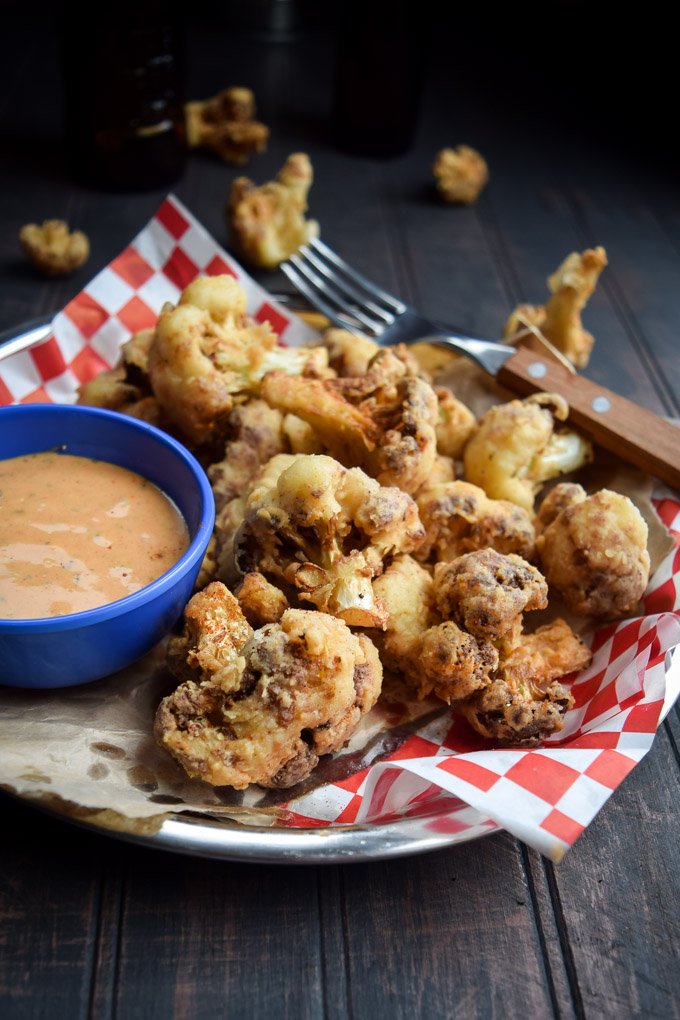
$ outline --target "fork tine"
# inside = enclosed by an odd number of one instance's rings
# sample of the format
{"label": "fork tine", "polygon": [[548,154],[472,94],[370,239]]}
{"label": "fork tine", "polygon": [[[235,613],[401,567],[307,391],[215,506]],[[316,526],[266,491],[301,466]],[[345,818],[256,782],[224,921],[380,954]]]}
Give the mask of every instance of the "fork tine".
{"label": "fork tine", "polygon": [[310,304],[323,314],[335,325],[351,332],[355,335],[361,335],[362,331],[343,317],[310,286],[302,275],[288,262],[283,262],[280,267],[286,276],[301,294],[306,297]]}
{"label": "fork tine", "polygon": [[408,306],[375,284],[349,265],[332,249],[317,237],[308,242],[306,247],[311,248],[318,254],[324,257],[356,284],[362,287],[374,300],[378,300],[385,304],[398,315],[406,311]]}
{"label": "fork tine", "polygon": [[394,314],[382,308],[374,302],[366,299],[365,295],[351,283],[343,279],[336,271],[314,254],[307,245],[302,245],[297,253],[298,259],[307,261],[340,292],[354,302],[358,303],[356,307],[360,311],[368,311],[372,315],[383,321],[386,326],[392,325],[395,320]]}
{"label": "fork tine", "polygon": [[355,319],[365,330],[377,337],[385,328],[385,323],[378,321],[366,314],[363,309],[349,304],[346,298],[330,282],[319,275],[310,264],[298,255],[292,255],[288,261],[306,281],[326,302],[330,301],[338,310]]}

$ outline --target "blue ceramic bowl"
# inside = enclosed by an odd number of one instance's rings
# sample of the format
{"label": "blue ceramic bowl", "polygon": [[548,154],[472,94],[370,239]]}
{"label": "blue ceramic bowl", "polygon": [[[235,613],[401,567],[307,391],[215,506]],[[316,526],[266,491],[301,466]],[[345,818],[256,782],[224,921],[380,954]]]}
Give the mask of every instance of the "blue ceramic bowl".
{"label": "blue ceramic bowl", "polygon": [[0,619],[0,684],[26,688],[55,688],[87,683],[121,669],[150,650],[175,624],[191,594],[214,525],[214,500],[206,474],[193,456],[177,441],[147,423],[113,412],[84,406],[31,404],[0,409],[0,460],[61,447],[67,453],[106,461],[139,473],[157,485],[176,503],[188,526],[190,543],[186,552],[171,569],[149,585],[120,600],[86,611],[57,617],[23,620]]}

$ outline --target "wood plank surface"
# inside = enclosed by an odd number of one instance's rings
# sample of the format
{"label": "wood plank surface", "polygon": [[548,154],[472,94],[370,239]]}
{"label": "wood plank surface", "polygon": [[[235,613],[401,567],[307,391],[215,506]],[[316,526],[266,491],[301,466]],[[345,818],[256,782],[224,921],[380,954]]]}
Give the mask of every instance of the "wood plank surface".
{"label": "wood plank surface", "polygon": [[[0,1016],[3,1020],[195,1018],[309,1018],[367,1020],[522,1017],[598,1020],[680,1016],[677,846],[680,718],[674,709],[646,760],[630,775],[560,865],[554,866],[504,833],[437,853],[397,861],[291,868],[192,859],[133,846],[79,829],[2,795],[3,839],[0,849]],[[545,92],[522,89],[533,81],[531,69],[518,69],[516,86],[505,89],[455,41],[477,21],[469,11],[455,32],[447,19],[438,36],[416,143],[408,154],[385,162],[339,152],[327,128],[333,80],[333,47],[321,29],[284,41],[241,32],[211,9],[210,27],[198,17],[189,36],[188,85],[192,98],[238,83],[254,87],[272,134],[270,148],[244,171],[259,180],[272,177],[290,151],[308,150],[316,172],[310,203],[325,239],[361,270],[432,315],[481,335],[496,336],[515,302],[544,300],[547,277],[569,251],[603,243],[611,261],[583,318],[597,339],[588,377],[658,413],[675,414],[680,407],[680,292],[680,204],[675,183],[662,165],[637,166],[567,116],[556,120],[560,47]],[[69,180],[59,142],[59,75],[54,20],[44,9],[42,19],[16,17],[11,21],[0,101],[0,329],[60,307],[143,226],[166,191],[122,195],[84,190]],[[86,267],[60,281],[43,281],[26,268],[15,239],[24,221],[67,217],[90,235],[93,253]],[[429,167],[438,148],[462,142],[477,145],[490,161],[491,183],[476,207],[443,207],[434,200]],[[196,153],[174,190],[220,242],[228,243],[223,209],[232,179],[243,171]],[[260,281],[274,289],[289,289],[280,273],[260,273]]]}

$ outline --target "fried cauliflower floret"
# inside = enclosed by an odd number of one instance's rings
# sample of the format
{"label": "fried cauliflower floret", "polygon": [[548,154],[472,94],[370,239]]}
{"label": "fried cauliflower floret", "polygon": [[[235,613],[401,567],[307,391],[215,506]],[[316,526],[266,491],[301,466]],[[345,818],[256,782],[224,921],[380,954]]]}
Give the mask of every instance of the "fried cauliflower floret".
{"label": "fried cauliflower floret", "polygon": [[239,651],[252,635],[252,629],[243,614],[235,597],[219,582],[212,582],[203,590],[194,595],[185,608],[182,633],[169,639],[167,651],[167,662],[172,673],[180,680],[214,681],[224,691],[237,690],[240,680]]}
{"label": "fried cauliflower floret", "polygon": [[423,532],[414,501],[399,489],[382,487],[358,468],[348,470],[330,457],[319,455],[298,455],[274,480],[273,473],[252,491],[247,501],[244,520],[235,540],[235,558],[238,569],[243,573],[253,570],[293,586],[299,598],[353,625],[382,627],[386,621],[385,609],[374,599],[371,580],[383,570],[383,561],[400,552],[410,552],[422,538]]}
{"label": "fried cauliflower floret", "polygon": [[186,141],[189,148],[207,147],[228,163],[239,165],[246,163],[251,154],[265,151],[270,130],[263,124],[255,120],[255,98],[250,88],[232,87],[223,90],[214,97],[203,101],[193,101],[185,104]]}
{"label": "fried cauliflower floret", "polygon": [[306,379],[288,380],[279,373],[272,373],[263,380],[261,393],[264,399],[283,412],[292,414],[311,425],[318,440],[329,454],[349,467],[359,466],[383,485],[397,486],[409,494],[414,493],[427,479],[434,465],[437,452],[436,444],[437,399],[431,385],[411,374],[397,351],[381,350],[371,361],[367,373],[363,376],[321,380]]}
{"label": "fried cauliflower floret", "polygon": [[[367,636],[354,636],[344,622],[314,611],[286,610],[279,623],[268,624],[242,642],[242,633],[248,625],[243,618],[225,623],[229,636],[220,639],[238,649],[237,667],[223,685],[224,671],[218,670],[200,682],[186,681],[160,704],[155,721],[156,741],[172,755],[190,776],[215,785],[243,789],[252,783],[270,787],[290,787],[309,775],[321,756],[341,748],[353,733],[362,716],[373,706],[381,690],[382,670],[376,650]],[[221,585],[221,599],[230,605],[236,601]],[[238,618],[239,611],[231,607],[227,612]]]}
{"label": "fried cauliflower floret", "polygon": [[28,224],[21,228],[19,236],[21,247],[37,270],[48,276],[54,276],[66,274],[76,269],[86,262],[90,253],[89,239],[82,231],[70,232],[67,222],[60,220],[45,220],[42,225]]}
{"label": "fried cauliflower floret", "polygon": [[490,547],[503,554],[515,553],[526,559],[533,558],[535,542],[534,527],[527,511],[510,501],[489,499],[483,489],[464,481],[452,481],[425,487],[416,497],[420,517],[425,529],[425,539],[415,554],[422,561],[448,561],[468,552]]}
{"label": "fried cauliflower floret", "polygon": [[474,202],[488,181],[489,175],[487,163],[478,151],[466,145],[460,145],[455,148],[444,148],[437,154],[432,168],[437,184],[437,190],[441,198],[448,203],[470,204]]}
{"label": "fried cauliflower floret", "polygon": [[287,598],[281,590],[272,584],[261,574],[257,572],[250,572],[244,576],[234,593],[245,616],[251,626],[257,628],[269,623],[278,622],[285,611],[289,606]]}
{"label": "fried cauliflower floret", "polygon": [[513,631],[524,612],[547,607],[548,585],[538,570],[520,557],[514,554],[504,555],[492,549],[484,549],[463,555],[450,563],[437,563],[434,569],[434,590],[437,607],[444,619],[452,619],[471,634],[482,639],[496,640]]}
{"label": "fried cauliflower floret", "polygon": [[476,418],[472,411],[461,401],[456,398],[451,391],[444,387],[434,387],[438,402],[438,415],[436,427],[437,445],[438,451],[442,454],[456,459],[460,457],[465,445],[476,427]]}
{"label": "fried cauliflower floret", "polygon": [[468,481],[483,488],[493,499],[508,499],[532,513],[535,496],[544,482],[559,475],[576,470],[592,459],[592,446],[572,430],[556,429],[556,423],[567,419],[569,405],[557,394],[538,393],[522,401],[516,400],[493,407],[483,415],[464,452],[465,475]]}
{"label": "fried cauliflower floret", "polygon": [[323,342],[329,352],[329,362],[340,377],[357,377],[366,373],[370,362],[380,349],[379,345],[367,337],[355,334],[339,328],[330,328],[323,334]]}
{"label": "fried cauliflower floret", "polygon": [[139,387],[132,385],[127,381],[125,369],[121,366],[113,369],[101,372],[78,388],[77,403],[90,406],[119,411],[124,411],[127,405],[134,403],[142,397],[142,392]]}
{"label": "fried cauliflower floret", "polygon": [[634,611],[648,583],[650,560],[647,548],[648,528],[641,514],[629,498],[618,493],[604,489],[586,498],[572,501],[547,526],[537,540],[537,548],[545,575],[551,587],[558,592],[572,612],[603,619],[616,619]]}
{"label": "fried cauliflower floret", "polygon": [[452,458],[437,453],[435,461],[426,481],[418,492],[418,496],[425,491],[433,487],[451,482],[455,480],[456,474],[455,464]]}
{"label": "fried cauliflower floret", "polygon": [[238,177],[232,184],[226,212],[232,245],[248,263],[256,267],[274,268],[297,251],[299,247],[319,235],[319,224],[313,220],[305,220],[308,193],[313,179],[312,167],[307,154],[296,153],[289,156],[274,181],[257,186],[247,177]]}
{"label": "fried cauliflower floret", "polygon": [[382,576],[376,579],[373,586],[376,596],[384,603],[389,615],[386,631],[375,638],[385,665],[402,674],[421,699],[433,693],[448,703],[466,697],[489,682],[489,674],[498,665],[498,652],[489,642],[477,640],[464,632],[452,621],[441,622],[434,604],[434,590],[432,576],[410,556],[400,556],[395,559]]}
{"label": "fried cauliflower floret", "polygon": [[565,675],[586,668],[591,658],[590,651],[560,618],[540,628],[533,634],[525,635],[505,653],[501,653],[499,671],[488,686],[457,707],[478,732],[498,743],[516,746],[533,746],[562,729],[565,712],[573,705],[572,694],[558,679]]}
{"label": "fried cauliflower floret", "polygon": [[581,314],[597,283],[600,274],[607,264],[606,252],[601,246],[581,253],[571,253],[547,280],[551,295],[545,306],[520,305],[511,314],[504,328],[504,336],[510,339],[528,325],[538,328],[549,342],[564,354],[578,369],[587,366],[595,338],[582,325]]}
{"label": "fried cauliflower floret", "polygon": [[240,496],[247,490],[260,468],[276,455],[285,452],[287,444],[283,426],[283,416],[261,399],[251,399],[233,409],[226,420],[226,432],[227,440],[222,459],[210,465],[207,472],[213,491],[218,512],[228,502]]}
{"label": "fried cauliflower floret", "polygon": [[536,527],[537,533],[541,533],[558,517],[561,512],[571,506],[584,501],[588,497],[584,488],[576,483],[557,483],[547,494],[541,502],[536,519]]}
{"label": "fried cauliflower floret", "polygon": [[245,294],[242,287],[229,275],[196,279],[184,292],[177,306],[166,305],[161,313],[148,354],[149,377],[154,393],[167,415],[194,443],[210,442],[223,427],[236,398],[257,395],[262,378],[267,372],[277,369],[284,374],[314,371],[328,363],[325,348],[281,348],[268,322],[260,324],[249,319],[245,312]]}

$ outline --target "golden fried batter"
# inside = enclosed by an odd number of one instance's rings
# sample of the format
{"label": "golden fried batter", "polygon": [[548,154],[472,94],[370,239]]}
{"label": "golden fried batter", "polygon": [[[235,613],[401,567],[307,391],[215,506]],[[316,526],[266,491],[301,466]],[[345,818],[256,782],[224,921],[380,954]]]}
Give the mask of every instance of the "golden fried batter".
{"label": "golden fried batter", "polygon": [[261,379],[268,371],[279,369],[284,373],[300,373],[306,370],[314,371],[327,365],[326,348],[281,348],[268,322],[256,323],[245,314],[246,298],[244,290],[233,277],[226,275],[199,278],[187,287],[176,307],[168,305],[162,310],[149,352],[149,375],[154,394],[168,416],[194,442],[200,444],[212,441],[222,430],[235,401],[258,393]]}
{"label": "golden fried batter", "polygon": [[81,231],[70,232],[67,222],[60,220],[45,220],[41,226],[34,224],[28,224],[22,227],[19,236],[21,247],[34,266],[45,275],[54,276],[66,274],[81,266],[89,258],[90,248],[88,237]]}
{"label": "golden fried batter", "polygon": [[285,611],[289,606],[287,598],[281,590],[272,584],[261,574],[257,572],[248,572],[243,578],[234,593],[245,616],[251,626],[257,628],[269,623],[278,622]]}
{"label": "golden fried batter", "polygon": [[511,339],[527,326],[537,327],[549,342],[564,354],[578,369],[587,366],[594,341],[593,335],[582,327],[581,313],[594,290],[600,274],[607,263],[606,251],[601,246],[581,253],[571,253],[548,280],[551,295],[545,306],[520,305],[511,313],[504,328],[504,336]]}
{"label": "golden fried batter", "polygon": [[383,608],[374,598],[370,580],[382,571],[384,561],[401,551],[410,552],[422,538],[422,529],[414,501],[399,489],[382,487],[358,468],[347,470],[329,456],[297,455],[288,463],[281,457],[283,470],[276,477],[273,471],[254,488],[247,500],[244,521],[235,539],[236,566],[244,573],[253,570],[294,587],[299,598],[355,626],[383,626],[387,617]]}
{"label": "golden fried batter", "polygon": [[214,682],[224,691],[236,690],[240,683],[241,668],[239,664],[239,651],[252,635],[252,629],[243,615],[236,599],[220,582],[212,582],[202,591],[193,596],[185,608],[182,633],[169,639],[167,653],[168,667],[179,680],[195,679]]}
{"label": "golden fried batter", "polygon": [[467,442],[474,431],[476,424],[476,418],[472,411],[461,401],[456,398],[451,391],[444,387],[434,387],[438,402],[438,416],[436,430],[438,452],[455,459],[460,457]]}
{"label": "golden fried batter", "polygon": [[186,137],[188,148],[207,147],[228,163],[239,165],[246,163],[251,154],[265,151],[270,130],[263,124],[255,120],[255,98],[250,88],[232,87],[223,90],[213,98],[202,101],[193,101],[185,104]]}
{"label": "golden fried batter", "polygon": [[604,619],[616,619],[634,611],[649,581],[650,559],[647,549],[648,528],[641,514],[627,496],[604,489],[591,496],[573,501],[547,525],[537,540],[537,548],[548,583],[559,593],[572,612]]}
{"label": "golden fried batter", "polygon": [[297,251],[300,246],[319,235],[319,224],[313,220],[306,221],[304,215],[307,209],[307,196],[313,180],[312,167],[307,154],[296,153],[289,156],[274,181],[257,186],[248,178],[240,177],[233,181],[226,212],[232,245],[249,264],[262,268],[274,268]]}
{"label": "golden fried batter", "polygon": [[222,459],[210,465],[207,472],[214,493],[217,512],[229,501],[242,495],[249,487],[260,468],[276,455],[285,452],[287,445],[283,427],[283,416],[261,399],[251,399],[233,409],[226,420],[227,441]]}
{"label": "golden fried batter", "polygon": [[467,552],[490,547],[501,553],[515,553],[526,559],[533,559],[535,538],[533,524],[526,510],[509,501],[489,499],[483,489],[464,481],[453,481],[424,487],[416,497],[421,520],[425,528],[426,538],[415,554],[422,561],[449,561]]}
{"label": "golden fried batter", "polygon": [[501,656],[499,672],[489,685],[457,707],[477,731],[498,743],[514,746],[533,746],[563,728],[563,716],[573,703],[573,699],[568,689],[558,682],[559,678],[586,667],[591,660],[591,653],[563,620],[557,619],[552,623],[538,629],[534,634],[526,635],[506,654]]}
{"label": "golden fried batter", "polygon": [[588,495],[582,486],[576,483],[557,483],[547,494],[541,502],[535,522],[537,533],[544,531],[557,517],[564,510],[568,507],[584,501]]}
{"label": "golden fried batter", "polygon": [[322,380],[303,379],[293,380],[284,378],[280,373],[271,373],[262,381],[262,397],[283,412],[292,414],[308,423],[328,453],[346,466],[358,466],[386,486],[397,486],[411,495],[428,479],[436,458],[437,399],[431,385],[411,374],[399,351],[381,350],[372,360],[366,375]]}
{"label": "golden fried batter", "polygon": [[158,743],[172,754],[190,776],[215,785],[242,789],[253,783],[275,787],[290,787],[308,775],[318,762],[319,756],[342,748],[364,715],[373,706],[381,690],[382,670],[376,650],[367,636],[354,636],[344,622],[314,611],[286,610],[279,623],[267,624],[243,643],[240,636],[247,625],[243,616],[238,623],[238,603],[222,585],[218,597],[229,606],[224,612],[229,637],[217,639],[238,649],[236,683],[220,669],[198,682],[188,680],[161,702],[156,717],[155,732]]}
{"label": "golden fried batter", "polygon": [[432,576],[409,555],[397,557],[381,577],[374,581],[374,593],[384,603],[389,615],[386,631],[375,638],[386,666],[402,674],[421,698],[433,693],[448,703],[462,699],[489,682],[489,674],[498,665],[498,652],[489,642],[477,640],[464,632],[452,620],[441,623],[434,602],[434,590]]}
{"label": "golden fried batter", "polygon": [[434,572],[434,592],[437,606],[444,619],[452,619],[471,634],[482,639],[495,640],[510,632],[523,612],[546,607],[548,587],[545,580],[536,568],[517,555],[503,555],[492,549],[484,549],[463,555],[452,562],[436,564]]}
{"label": "golden fried batter", "polygon": [[556,394],[538,393],[522,401],[516,400],[493,407],[483,415],[464,452],[465,475],[468,481],[483,488],[491,498],[508,499],[532,513],[535,496],[544,482],[554,477],[577,469],[592,459],[592,446],[575,432],[565,429],[556,430],[556,422],[566,420],[569,408],[563,398]]}
{"label": "golden fried batter", "polygon": [[488,181],[489,175],[487,163],[478,151],[466,145],[460,145],[455,148],[443,148],[436,156],[432,169],[437,182],[437,189],[441,198],[448,203],[470,204],[474,202]]}

